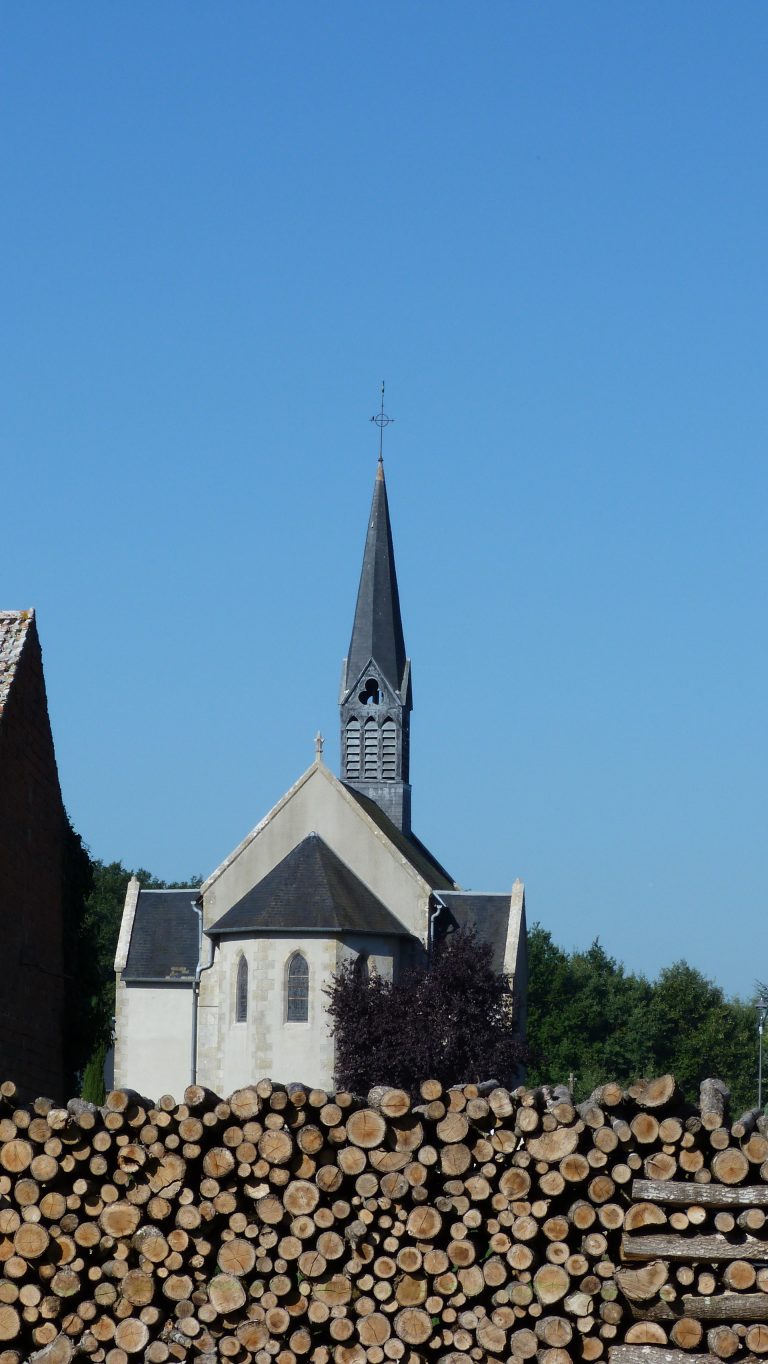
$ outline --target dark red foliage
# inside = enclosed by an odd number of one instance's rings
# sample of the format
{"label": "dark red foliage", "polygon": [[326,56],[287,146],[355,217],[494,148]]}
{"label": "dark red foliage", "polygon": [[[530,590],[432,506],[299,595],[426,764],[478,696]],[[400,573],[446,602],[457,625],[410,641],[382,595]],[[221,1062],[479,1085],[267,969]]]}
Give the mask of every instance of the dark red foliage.
{"label": "dark red foliage", "polygon": [[362,1094],[375,1084],[389,1084],[416,1094],[421,1080],[434,1077],[446,1085],[481,1082],[492,1078],[509,1087],[519,1082],[528,1051],[515,1032],[509,977],[493,971],[491,946],[478,940],[475,930],[460,929],[447,936],[436,950],[430,967],[413,968],[396,985],[384,980],[372,971],[366,980],[351,961],[339,969],[327,991],[336,1045],[336,1085]]}

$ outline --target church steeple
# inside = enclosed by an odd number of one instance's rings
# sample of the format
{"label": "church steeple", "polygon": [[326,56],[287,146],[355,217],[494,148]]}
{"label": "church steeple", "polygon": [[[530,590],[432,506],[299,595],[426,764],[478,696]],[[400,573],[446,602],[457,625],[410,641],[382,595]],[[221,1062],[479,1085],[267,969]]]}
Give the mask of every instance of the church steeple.
{"label": "church steeple", "polygon": [[383,462],[380,454],[374,488],[349,651],[343,667],[340,703],[342,780],[373,799],[403,832],[410,833],[409,723],[412,706],[410,663],[406,656]]}

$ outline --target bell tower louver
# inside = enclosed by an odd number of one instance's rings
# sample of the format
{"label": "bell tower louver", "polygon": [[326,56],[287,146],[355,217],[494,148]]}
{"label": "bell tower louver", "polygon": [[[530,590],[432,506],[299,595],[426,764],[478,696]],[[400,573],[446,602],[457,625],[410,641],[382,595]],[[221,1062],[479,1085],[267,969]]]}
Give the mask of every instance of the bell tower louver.
{"label": "bell tower louver", "polygon": [[402,832],[411,833],[411,788],[409,782],[409,745],[412,702],[410,660],[406,657],[383,462],[380,454],[369,520],[351,640],[343,667],[340,703],[341,733],[341,777],[344,782],[373,800]]}

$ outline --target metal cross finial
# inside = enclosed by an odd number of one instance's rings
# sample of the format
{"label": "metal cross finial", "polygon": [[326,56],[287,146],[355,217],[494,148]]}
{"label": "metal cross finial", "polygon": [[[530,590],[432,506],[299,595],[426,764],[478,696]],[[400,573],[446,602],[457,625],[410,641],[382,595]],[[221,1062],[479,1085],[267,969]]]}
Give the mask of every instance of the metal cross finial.
{"label": "metal cross finial", "polygon": [[381,407],[379,412],[369,419],[379,427],[380,435],[379,462],[383,464],[383,431],[386,426],[392,423],[395,420],[384,413],[384,398],[385,384],[382,380],[381,391]]}

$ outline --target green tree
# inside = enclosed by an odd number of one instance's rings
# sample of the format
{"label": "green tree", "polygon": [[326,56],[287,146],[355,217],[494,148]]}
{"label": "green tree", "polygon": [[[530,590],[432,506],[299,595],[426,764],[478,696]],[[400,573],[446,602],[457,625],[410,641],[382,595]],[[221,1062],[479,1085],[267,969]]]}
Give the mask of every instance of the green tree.
{"label": "green tree", "polygon": [[642,1020],[651,988],[643,979],[625,972],[624,967],[609,956],[597,940],[584,952],[567,953],[554,944],[550,933],[535,924],[529,935],[529,986],[528,1041],[536,1059],[528,1071],[528,1083],[566,1083],[574,1074],[576,1095],[583,1098],[605,1079],[621,1079],[642,1072],[649,1060]]}
{"label": "green tree", "polygon": [[656,1070],[674,1073],[685,1093],[694,1096],[702,1079],[715,1074],[731,1087],[733,1111],[745,1109],[755,1103],[756,1039],[754,1009],[739,1000],[728,1001],[720,988],[682,960],[662,970],[654,985],[648,1012],[647,1026],[653,1042]]}
{"label": "green tree", "polygon": [[686,1096],[695,1100],[701,1080],[714,1074],[725,1081],[732,1091],[732,1109],[740,1111],[755,1102],[756,1040],[754,1009],[740,1000],[727,1000],[721,988],[683,961],[662,970],[654,983],[627,971],[595,941],[587,951],[564,952],[538,924],[529,933],[529,1010],[528,1041],[536,1059],[527,1072],[529,1083],[564,1083],[574,1074],[577,1098],[585,1098],[596,1086],[611,1079],[625,1085],[639,1076],[673,1072]]}
{"label": "green tree", "polygon": [[63,959],[65,987],[63,1025],[63,1052],[65,1092],[76,1093],[78,1078],[91,1050],[95,1027],[93,1002],[96,991],[97,971],[88,924],[87,904],[92,885],[92,867],[85,845],[64,814],[62,858]]}

